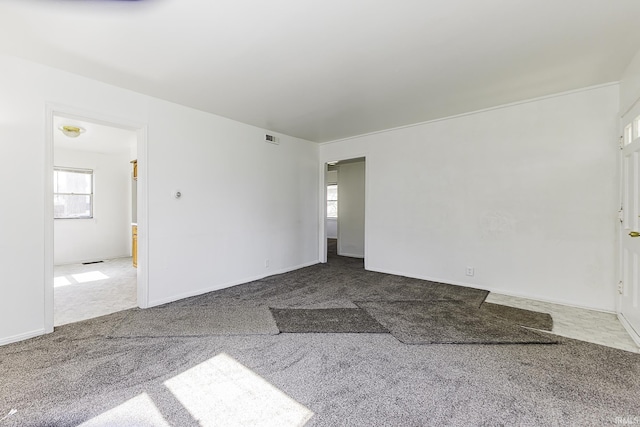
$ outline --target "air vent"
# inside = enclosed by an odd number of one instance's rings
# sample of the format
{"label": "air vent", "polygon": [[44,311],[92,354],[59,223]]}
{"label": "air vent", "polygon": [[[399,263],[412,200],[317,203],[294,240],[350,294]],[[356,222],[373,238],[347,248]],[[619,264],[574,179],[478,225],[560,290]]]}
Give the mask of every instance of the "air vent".
{"label": "air vent", "polygon": [[279,144],[278,138],[272,135],[266,134],[265,137],[265,141],[272,144]]}

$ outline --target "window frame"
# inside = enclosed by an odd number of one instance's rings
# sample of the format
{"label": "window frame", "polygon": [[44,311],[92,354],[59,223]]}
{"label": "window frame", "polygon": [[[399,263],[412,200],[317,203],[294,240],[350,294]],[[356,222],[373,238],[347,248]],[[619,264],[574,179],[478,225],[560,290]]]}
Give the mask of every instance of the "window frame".
{"label": "window frame", "polygon": [[[90,214],[87,216],[66,216],[62,217],[56,216],[55,208],[53,218],[55,220],[64,220],[69,219],[73,220],[78,219],[94,219],[94,197],[95,189],[94,191],[95,181],[94,170],[92,169],[70,167],[54,166],[54,179],[53,178],[54,186],[53,193],[54,201],[57,196],[88,196],[90,200]],[[90,193],[68,193],[56,191],[55,184],[57,182],[55,175],[58,172],[62,172],[84,174],[90,176]]]}

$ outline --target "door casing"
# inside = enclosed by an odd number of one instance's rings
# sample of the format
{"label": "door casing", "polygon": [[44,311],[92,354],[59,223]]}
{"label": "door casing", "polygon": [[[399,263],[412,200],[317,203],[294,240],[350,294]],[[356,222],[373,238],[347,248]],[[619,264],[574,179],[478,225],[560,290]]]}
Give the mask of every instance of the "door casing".
{"label": "door casing", "polygon": [[[617,314],[619,319],[634,341],[640,346],[640,296],[640,237],[630,237],[630,233],[640,233],[640,135],[636,120],[640,115],[640,105],[634,105],[621,119],[622,130],[621,147],[618,165],[620,189],[619,193],[621,212],[619,232],[618,265],[618,283]],[[631,134],[627,133],[629,123],[631,127]]]}
{"label": "door casing", "polygon": [[45,104],[45,138],[44,205],[45,209],[44,238],[44,333],[54,332],[54,289],[53,285],[54,271],[54,235],[53,176],[54,159],[53,154],[53,120],[55,115],[61,115],[66,117],[89,121],[105,125],[137,131],[138,183],[137,193],[138,249],[137,290],[137,303],[140,308],[148,308],[149,290],[148,278],[149,274],[148,255],[148,209],[147,124],[141,123],[123,118],[99,114],[68,106],[49,103]]}
{"label": "door casing", "polygon": [[[327,234],[326,230],[327,212],[327,168],[329,163],[352,160],[353,159],[363,159],[367,165],[369,165],[369,160],[365,154],[351,155],[334,158],[327,160],[322,160],[320,164],[320,185],[319,194],[320,198],[319,209],[320,209],[319,216],[321,219],[318,230],[319,232],[319,262],[323,263],[327,263]],[[364,240],[364,268],[368,270],[368,263],[367,259],[369,239],[368,227],[369,191],[370,186],[369,181],[370,176],[369,171],[369,166],[365,167],[365,209]]]}

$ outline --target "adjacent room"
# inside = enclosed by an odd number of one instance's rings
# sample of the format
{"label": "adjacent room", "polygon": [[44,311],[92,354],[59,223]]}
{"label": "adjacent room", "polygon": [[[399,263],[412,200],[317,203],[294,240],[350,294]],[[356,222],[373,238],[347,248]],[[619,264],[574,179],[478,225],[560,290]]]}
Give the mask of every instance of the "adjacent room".
{"label": "adjacent room", "polygon": [[53,145],[54,253],[54,325],[57,326],[97,317],[137,306],[137,288],[135,243],[137,194],[136,159],[136,132],[73,118],[55,116],[53,122]]}
{"label": "adjacent room", "polygon": [[108,1],[25,0],[0,3],[0,156],[3,160],[0,228],[0,426],[392,425],[627,425],[640,422],[640,34],[638,0],[502,0],[298,2],[167,0]]}

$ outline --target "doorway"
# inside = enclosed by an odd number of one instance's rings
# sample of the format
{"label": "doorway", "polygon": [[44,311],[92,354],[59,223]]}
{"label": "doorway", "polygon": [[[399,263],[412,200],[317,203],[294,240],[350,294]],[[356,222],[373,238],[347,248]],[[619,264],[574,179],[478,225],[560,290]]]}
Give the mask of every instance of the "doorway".
{"label": "doorway", "polygon": [[620,249],[619,253],[620,261],[620,271],[618,289],[619,296],[618,305],[618,312],[620,320],[635,341],[640,345],[640,203],[640,104],[622,117],[623,131],[621,157],[621,204]]}
{"label": "doorway", "polygon": [[343,257],[358,258],[366,260],[365,252],[366,169],[366,159],[362,157],[354,158],[329,162],[324,165],[324,177],[326,201],[326,206],[324,220],[323,252],[325,262],[335,256]]}
{"label": "doorway", "polygon": [[[138,306],[147,307],[147,290],[146,233],[138,233],[138,269],[133,266],[132,251],[135,246],[133,239],[134,224],[144,231],[146,223],[146,126],[113,118],[91,117],[70,109],[47,106],[47,131],[45,159],[46,211],[45,244],[45,332],[52,332],[55,326],[88,319]],[[137,180],[134,180],[132,160],[136,160]]]}

